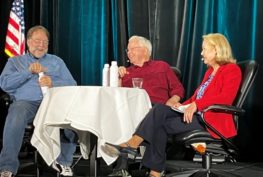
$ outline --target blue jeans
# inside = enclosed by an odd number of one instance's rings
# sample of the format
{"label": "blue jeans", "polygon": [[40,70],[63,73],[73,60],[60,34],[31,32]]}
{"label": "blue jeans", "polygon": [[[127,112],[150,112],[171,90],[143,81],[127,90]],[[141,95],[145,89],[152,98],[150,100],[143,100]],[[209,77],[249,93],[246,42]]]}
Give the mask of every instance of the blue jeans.
{"label": "blue jeans", "polygon": [[[3,135],[3,145],[0,156],[0,172],[6,170],[16,174],[19,166],[19,161],[18,156],[22,145],[24,133],[26,128],[27,124],[33,122],[35,116],[40,105],[41,101],[26,101],[20,100],[22,101],[14,101],[10,106],[8,112],[5,123]],[[57,160],[57,161],[63,165],[71,165],[73,161],[73,154],[75,151],[76,146],[75,141],[75,133],[70,130],[64,130],[65,133],[61,140],[63,142],[61,145],[61,153]]]}

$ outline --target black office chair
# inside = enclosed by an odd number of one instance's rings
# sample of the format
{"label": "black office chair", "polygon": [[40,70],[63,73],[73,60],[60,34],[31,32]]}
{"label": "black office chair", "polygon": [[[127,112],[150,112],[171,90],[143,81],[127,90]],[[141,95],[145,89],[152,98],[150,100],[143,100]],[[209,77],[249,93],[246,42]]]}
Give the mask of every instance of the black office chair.
{"label": "black office chair", "polygon": [[176,141],[183,144],[187,147],[191,147],[193,143],[206,143],[206,148],[201,146],[196,148],[195,150],[200,150],[201,158],[195,157],[196,160],[202,162],[202,169],[197,169],[174,173],[167,174],[168,177],[177,176],[184,177],[188,176],[193,177],[199,177],[203,176],[208,177],[227,177],[238,176],[222,170],[211,169],[212,163],[219,162],[225,162],[227,161],[234,162],[238,154],[238,150],[236,146],[232,143],[232,139],[227,139],[217,131],[209,124],[205,120],[203,116],[205,112],[210,111],[229,113],[234,115],[234,120],[238,129],[238,118],[244,111],[242,108],[242,106],[248,93],[250,88],[254,81],[257,74],[258,68],[258,64],[252,60],[244,61],[238,63],[242,71],[242,79],[240,88],[235,100],[233,106],[223,105],[213,105],[209,107],[202,111],[201,115],[204,125],[218,135],[222,139],[214,139],[207,131],[203,130],[197,130],[186,132],[174,137]]}
{"label": "black office chair", "polygon": [[0,151],[2,148],[2,139],[3,131],[5,120],[6,115],[8,110],[7,110],[9,103],[9,96],[4,92],[0,89],[0,113],[1,111],[0,118]]}
{"label": "black office chair", "polygon": [[[28,174],[22,175],[24,174],[19,174],[19,176],[34,176],[39,177],[40,174],[39,173],[38,158],[37,160],[38,154],[36,150],[31,144],[30,142],[34,129],[33,123],[29,123],[31,124],[28,124],[25,130],[23,141],[20,153],[19,154],[19,158],[21,159],[25,159],[29,157],[29,156],[33,156],[32,157],[31,161],[26,161],[22,163],[20,165],[18,173],[22,170],[24,169],[32,166],[36,168],[36,173],[31,175],[32,174]],[[5,107],[6,108],[3,108],[7,110],[12,101],[11,102],[10,96],[6,93],[1,93],[0,100],[1,105]]]}
{"label": "black office chair", "polygon": [[180,80],[181,80],[181,76],[182,77],[180,69],[174,66],[172,66],[170,67],[178,78]]}

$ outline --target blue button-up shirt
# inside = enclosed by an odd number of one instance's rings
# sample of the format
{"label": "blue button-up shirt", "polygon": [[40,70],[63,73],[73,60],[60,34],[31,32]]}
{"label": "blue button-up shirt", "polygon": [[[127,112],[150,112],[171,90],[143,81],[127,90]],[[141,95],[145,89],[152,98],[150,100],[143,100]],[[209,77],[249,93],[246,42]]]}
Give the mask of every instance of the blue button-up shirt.
{"label": "blue button-up shirt", "polygon": [[72,86],[76,85],[76,82],[69,71],[62,59],[54,55],[49,54],[45,54],[42,58],[36,59],[28,53],[22,56],[18,56],[8,59],[5,67],[2,72],[0,78],[0,87],[11,96],[12,100],[22,100],[35,101],[42,100],[43,97],[39,83],[39,78],[38,74],[32,74],[29,70],[29,65],[34,62],[38,62],[42,65],[47,68],[45,75],[51,76],[52,82],[52,87],[65,86]]}

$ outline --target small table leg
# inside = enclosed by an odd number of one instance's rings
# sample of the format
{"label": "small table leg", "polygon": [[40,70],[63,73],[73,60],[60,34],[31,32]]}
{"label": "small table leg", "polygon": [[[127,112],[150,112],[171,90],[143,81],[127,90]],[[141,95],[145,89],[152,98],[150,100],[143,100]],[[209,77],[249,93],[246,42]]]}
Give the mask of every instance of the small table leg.
{"label": "small table leg", "polygon": [[91,148],[90,159],[90,176],[92,176],[97,177],[98,175],[98,171],[99,165],[97,155],[97,137],[95,135],[91,134],[90,135],[90,144]]}

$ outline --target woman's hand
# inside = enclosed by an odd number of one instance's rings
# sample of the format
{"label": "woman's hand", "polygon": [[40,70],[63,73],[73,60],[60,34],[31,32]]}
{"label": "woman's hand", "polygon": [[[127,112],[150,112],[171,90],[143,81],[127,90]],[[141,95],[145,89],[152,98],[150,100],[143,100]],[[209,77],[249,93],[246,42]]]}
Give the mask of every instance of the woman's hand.
{"label": "woman's hand", "polygon": [[185,110],[183,118],[183,121],[187,123],[191,123],[193,118],[193,114],[197,111],[197,107],[195,102],[193,102],[190,104],[189,105]]}

